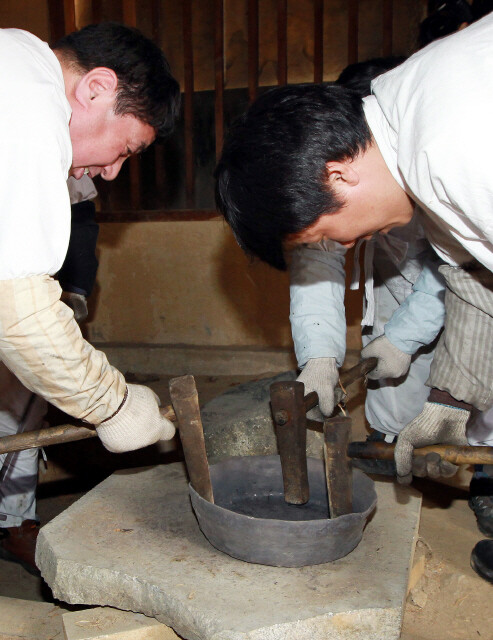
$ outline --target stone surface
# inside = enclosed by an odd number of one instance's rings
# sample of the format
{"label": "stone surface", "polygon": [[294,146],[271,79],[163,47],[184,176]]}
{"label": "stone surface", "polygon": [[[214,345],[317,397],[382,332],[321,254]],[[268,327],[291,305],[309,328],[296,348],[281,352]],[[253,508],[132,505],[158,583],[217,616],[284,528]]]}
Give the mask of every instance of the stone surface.
{"label": "stone surface", "polygon": [[63,614],[63,626],[66,640],[180,640],[172,629],[152,618],[136,613],[105,607],[99,607],[91,609]]}
{"label": "stone surface", "polygon": [[63,636],[62,623],[63,610],[52,604],[27,600],[4,597],[0,597],[0,640],[62,640]]}
{"label": "stone surface", "polygon": [[56,597],[67,602],[110,606],[153,616],[189,640],[391,640],[399,637],[411,555],[418,529],[421,498],[416,491],[386,482],[377,482],[378,505],[375,515],[368,525],[358,546],[351,554],[333,563],[293,569],[270,567],[245,563],[216,551],[201,534],[191,508],[184,469],[180,463],[114,474],[40,530],[36,561]]}
{"label": "stone surface", "polygon": [[[245,383],[234,387],[215,398],[202,407],[201,412],[208,460],[212,464],[226,457],[254,455],[270,455],[278,453],[275,431],[270,405],[270,387],[273,382],[285,380],[295,380],[297,376],[296,371],[291,370],[273,377]],[[307,455],[318,458],[323,458],[323,439],[320,433],[307,430]]]}

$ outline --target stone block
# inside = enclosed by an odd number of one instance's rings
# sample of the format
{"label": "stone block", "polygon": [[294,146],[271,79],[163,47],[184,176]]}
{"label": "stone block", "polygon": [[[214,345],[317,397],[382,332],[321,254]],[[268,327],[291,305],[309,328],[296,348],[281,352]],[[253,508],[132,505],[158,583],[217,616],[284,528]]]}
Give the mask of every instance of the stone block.
{"label": "stone block", "polygon": [[167,626],[159,622],[154,618],[150,618],[141,614],[105,607],[99,607],[80,611],[65,613],[63,616],[64,640],[179,640],[178,636]]}
{"label": "stone block", "polygon": [[51,640],[55,638],[61,638],[62,632],[62,616],[63,610],[53,604],[36,601],[4,597],[0,597],[0,640]]}
{"label": "stone block", "polygon": [[421,497],[415,490],[385,481],[376,482],[378,502],[374,518],[368,523],[359,546],[347,556],[331,563],[297,568],[278,568],[246,563],[230,557],[213,548],[201,533],[190,504],[185,470],[180,463],[114,474],[41,529],[35,559],[56,598],[72,603],[109,606],[154,617],[188,640],[395,640],[399,638],[412,552],[418,531]]}

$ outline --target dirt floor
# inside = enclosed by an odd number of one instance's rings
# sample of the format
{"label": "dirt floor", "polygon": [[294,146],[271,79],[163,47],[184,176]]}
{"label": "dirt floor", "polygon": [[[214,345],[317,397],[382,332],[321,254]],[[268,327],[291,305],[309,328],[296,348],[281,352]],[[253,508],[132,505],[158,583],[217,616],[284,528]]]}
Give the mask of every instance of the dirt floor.
{"label": "dirt floor", "polygon": [[[467,503],[471,469],[462,468],[458,476],[445,484],[417,479],[413,485],[423,493],[420,533],[412,576],[413,585],[407,598],[401,640],[472,640],[477,638],[493,640],[493,586],[477,576],[469,566],[470,552],[476,542],[485,537],[477,529],[474,516]],[[44,525],[116,469],[166,463],[180,459],[180,451],[154,447],[131,454],[115,455],[107,453],[95,439],[76,443],[52,446],[48,450],[48,470],[41,473],[38,494],[38,514]],[[53,602],[49,587],[40,579],[33,577],[17,565],[0,560],[0,596],[49,602]],[[200,376],[196,378],[201,405],[234,385],[250,380],[251,376],[226,376],[212,377]],[[353,439],[363,439],[365,435],[363,408],[364,391],[360,388],[351,392],[350,412],[353,419]],[[133,381],[148,384],[156,391],[165,404],[169,403],[168,381],[172,376],[149,376],[135,376]],[[56,602],[59,607],[74,609],[62,603]],[[0,615],[0,638],[4,638],[2,632]],[[258,377],[268,377],[275,372]]]}

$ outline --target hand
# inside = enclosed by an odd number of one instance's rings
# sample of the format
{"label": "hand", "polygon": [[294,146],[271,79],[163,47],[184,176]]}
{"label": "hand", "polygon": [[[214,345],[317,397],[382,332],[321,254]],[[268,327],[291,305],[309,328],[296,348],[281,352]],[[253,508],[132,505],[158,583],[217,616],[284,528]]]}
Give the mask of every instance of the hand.
{"label": "hand", "polygon": [[436,454],[429,454],[423,459],[416,458],[413,462],[413,454],[414,448],[443,443],[458,445],[467,445],[466,432],[466,425],[469,415],[469,411],[462,409],[431,402],[426,402],[422,412],[402,430],[398,436],[394,454],[396,465],[398,481],[403,484],[411,483],[413,467],[418,476],[430,475],[431,478],[440,476],[449,477],[457,471],[458,467],[444,461],[436,459]]}
{"label": "hand", "polygon": [[374,380],[382,378],[397,378],[406,374],[409,368],[411,361],[411,355],[404,353],[390,342],[384,334],[371,342],[362,350],[361,355],[364,359],[372,357],[378,358],[377,366],[368,374],[368,378]]}
{"label": "hand", "polygon": [[84,321],[85,321],[88,315],[87,299],[84,295],[72,292],[63,291],[61,297],[61,301],[65,303],[67,306],[73,310],[75,319],[79,324]]}
{"label": "hand", "polygon": [[122,405],[115,415],[96,426],[98,435],[106,449],[115,453],[130,451],[142,448],[161,440],[169,440],[175,435],[175,428],[172,422],[162,416],[159,411],[160,402],[158,396],[148,387],[139,385],[127,384],[127,396]]}
{"label": "hand", "polygon": [[329,416],[333,413],[335,404],[334,395],[334,389],[338,383],[339,377],[337,366],[335,358],[328,357],[322,358],[309,359],[297,380],[304,383],[305,387],[305,395],[313,391],[317,392],[319,399],[318,411],[314,408],[309,412],[308,417],[314,419],[321,420],[325,416]]}

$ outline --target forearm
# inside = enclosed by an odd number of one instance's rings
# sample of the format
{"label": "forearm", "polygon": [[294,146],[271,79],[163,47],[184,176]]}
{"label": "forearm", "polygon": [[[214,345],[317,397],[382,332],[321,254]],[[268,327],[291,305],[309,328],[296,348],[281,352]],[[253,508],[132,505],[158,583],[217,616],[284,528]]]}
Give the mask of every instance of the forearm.
{"label": "forearm", "polygon": [[385,326],[385,334],[389,341],[403,352],[412,355],[422,346],[430,344],[434,341],[443,326],[445,315],[444,297],[445,293],[445,283],[442,277],[438,272],[438,264],[426,263],[420,276],[413,287],[413,291],[399,307]]}
{"label": "forearm", "polygon": [[98,424],[113,414],[120,407],[125,394],[126,384],[122,374],[109,364],[104,353],[96,350],[84,340],[71,310],[60,301],[61,290],[59,284],[48,276],[34,276],[32,277],[0,281],[0,357],[9,369],[21,380],[24,385],[70,415],[94,424]]}
{"label": "forearm", "polygon": [[344,301],[345,283],[344,255],[335,251],[323,251],[318,245],[314,246],[299,247],[293,252],[290,267],[290,319],[297,360],[300,366],[304,366],[309,359],[328,357],[335,357],[340,367],[344,361],[346,345],[346,325]]}

